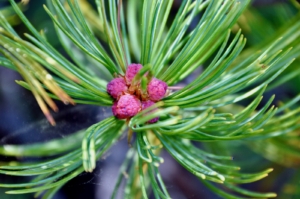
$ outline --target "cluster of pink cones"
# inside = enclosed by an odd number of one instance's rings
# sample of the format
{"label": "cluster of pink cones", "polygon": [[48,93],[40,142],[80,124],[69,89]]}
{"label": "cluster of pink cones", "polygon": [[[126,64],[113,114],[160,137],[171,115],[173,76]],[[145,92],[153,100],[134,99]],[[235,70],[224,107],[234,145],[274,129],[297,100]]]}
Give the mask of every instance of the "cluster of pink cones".
{"label": "cluster of pink cones", "polygon": [[[124,77],[120,76],[114,79],[108,83],[107,87],[107,91],[115,100],[115,101],[112,107],[112,111],[115,116],[120,119],[128,119],[134,116],[139,112],[151,106],[156,102],[160,100],[165,96],[168,86],[164,81],[154,78],[151,79],[147,85],[147,91],[143,92],[139,81],[133,82],[134,78],[143,66],[140,64],[130,64],[127,69]],[[159,118],[158,117],[150,120],[148,123],[153,123],[157,122]]]}

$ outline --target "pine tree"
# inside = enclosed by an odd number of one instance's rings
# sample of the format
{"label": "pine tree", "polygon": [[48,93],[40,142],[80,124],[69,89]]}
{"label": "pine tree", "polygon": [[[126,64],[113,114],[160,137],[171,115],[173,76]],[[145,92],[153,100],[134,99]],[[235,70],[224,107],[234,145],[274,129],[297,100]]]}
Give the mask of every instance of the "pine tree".
{"label": "pine tree", "polygon": [[[59,0],[48,0],[44,8],[53,22],[59,41],[70,58],[66,58],[48,42],[47,35],[35,28],[23,13],[18,4],[13,0],[9,0],[12,8],[31,33],[25,33],[25,38],[16,32],[2,12],[0,22],[0,64],[19,73],[23,78],[18,84],[31,91],[50,124],[55,125],[55,121],[49,109],[58,110],[54,100],[60,100],[66,104],[85,104],[120,108],[112,116],[98,122],[86,129],[60,139],[32,145],[13,145],[0,147],[0,154],[8,156],[37,157],[51,157],[50,160],[28,163],[17,162],[13,165],[8,163],[0,167],[0,174],[19,176],[37,176],[29,182],[20,184],[0,184],[0,187],[10,188],[7,194],[35,193],[49,199],[67,182],[83,172],[92,172],[96,166],[96,161],[104,155],[124,134],[128,134],[129,149],[124,162],[120,168],[118,179],[112,194],[113,199],[120,191],[124,198],[148,198],[150,192],[157,198],[171,198],[161,176],[159,166],[164,163],[161,154],[162,150],[166,150],[174,159],[216,194],[226,198],[267,198],[276,197],[276,193],[261,193],[241,188],[240,184],[255,182],[267,176],[274,169],[270,168],[254,173],[244,173],[231,156],[232,143],[243,143],[266,158],[288,166],[299,160],[299,100],[299,95],[281,103],[277,108],[274,103],[274,95],[262,103],[263,94],[299,76],[300,38],[300,15],[296,14],[277,31],[266,25],[251,7],[248,0],[235,0],[183,1],[174,17],[170,15],[173,1],[156,0],[150,1],[95,0],[95,9],[85,1]],[[151,97],[151,91],[163,83],[167,89],[161,98]],[[204,68],[189,84],[178,86],[180,82],[189,77],[199,68]],[[129,81],[127,74],[133,62],[141,65]],[[108,83],[119,78],[118,85],[124,82],[123,88],[114,87],[108,92]],[[151,105],[141,106],[146,100],[151,100]],[[124,95],[129,101],[120,105]],[[284,12],[279,8],[275,8],[276,13]],[[119,185],[125,180],[125,188]],[[151,88],[152,81],[158,81]],[[55,151],[52,146],[60,146]],[[125,117],[121,110],[126,109]],[[264,35],[268,31],[272,36]],[[249,46],[243,33],[249,40]],[[280,15],[278,19],[286,19]],[[134,109],[133,115],[128,113]],[[137,107],[131,107],[135,102]]]}

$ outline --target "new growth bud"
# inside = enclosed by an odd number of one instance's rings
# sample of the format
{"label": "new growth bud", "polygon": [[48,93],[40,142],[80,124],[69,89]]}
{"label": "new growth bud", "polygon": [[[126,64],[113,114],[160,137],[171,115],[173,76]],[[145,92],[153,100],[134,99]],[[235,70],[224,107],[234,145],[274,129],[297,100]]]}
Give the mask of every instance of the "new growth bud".
{"label": "new growth bud", "polygon": [[112,106],[113,113],[117,118],[121,119],[130,118],[136,115],[141,109],[141,103],[139,99],[136,96],[128,94],[124,94],[126,95],[122,95],[118,101],[114,103],[113,108]]}
{"label": "new growth bud", "polygon": [[[166,83],[161,80],[152,77],[151,73],[146,72],[142,79],[141,79],[135,78],[137,73],[142,69],[142,64],[130,64],[126,71],[125,76],[120,76],[114,79],[107,84],[107,91],[115,100],[112,109],[113,114],[119,119],[129,119],[134,116],[139,112],[151,106],[156,102],[162,99],[165,95],[168,87]],[[158,121],[159,116],[148,121],[147,123],[154,123]],[[134,77],[136,81],[133,83]],[[152,110],[151,112],[156,111]]]}
{"label": "new growth bud", "polygon": [[142,65],[140,64],[136,64],[132,63],[134,64],[130,64],[127,69],[126,72],[125,76],[127,81],[127,83],[130,83],[130,85],[132,81],[135,76],[139,71],[142,67]]}
{"label": "new growth bud", "polygon": [[[149,107],[150,107],[155,104],[153,101],[149,100],[145,101],[142,101],[142,110],[147,109]],[[158,121],[159,117],[156,117],[152,119],[147,122],[148,123],[154,123]],[[154,111],[158,108],[153,109],[155,110],[151,110],[152,113]]]}
{"label": "new growth bud", "polygon": [[124,79],[125,78],[116,78],[114,79],[107,84],[107,91],[114,99],[118,99],[120,96],[127,92],[128,88]]}
{"label": "new growth bud", "polygon": [[167,85],[164,81],[154,78],[148,83],[147,89],[148,95],[150,99],[151,100],[156,102],[160,100],[165,96],[167,89],[168,86]]}

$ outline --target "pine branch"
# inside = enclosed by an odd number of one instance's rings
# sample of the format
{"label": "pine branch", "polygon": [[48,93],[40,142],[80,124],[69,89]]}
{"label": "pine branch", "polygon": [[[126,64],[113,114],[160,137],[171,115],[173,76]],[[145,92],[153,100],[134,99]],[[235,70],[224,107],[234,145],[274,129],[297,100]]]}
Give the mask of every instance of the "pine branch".
{"label": "pine branch", "polygon": [[[51,107],[54,111],[58,110],[52,99],[59,99],[66,103],[96,104],[102,106],[114,106],[118,99],[113,100],[107,91],[107,81],[114,77],[124,80],[125,87],[129,87],[126,94],[147,99],[148,86],[153,76],[165,82],[170,86],[177,84],[201,66],[207,64],[203,72],[190,83],[181,89],[173,91],[169,89],[165,97],[151,106],[124,120],[119,117],[110,117],[88,128],[69,137],[42,144],[0,147],[0,154],[12,156],[41,156],[58,155],[50,160],[36,163],[0,166],[0,173],[8,175],[25,176],[38,176],[30,182],[18,184],[0,184],[0,187],[17,188],[6,193],[13,194],[30,193],[35,192],[37,197],[44,194],[44,198],[50,198],[67,182],[84,171],[91,172],[95,169],[97,160],[117,141],[128,127],[128,141],[134,131],[136,137],[121,168],[112,197],[116,197],[121,182],[127,177],[124,198],[147,198],[149,188],[156,198],[171,198],[158,169],[163,160],[160,156],[162,148],[166,149],[181,165],[217,194],[225,198],[248,197],[264,198],[277,196],[273,193],[258,193],[239,188],[238,184],[255,182],[267,176],[273,169],[268,169],[254,173],[242,173],[239,166],[234,164],[231,156],[224,156],[211,153],[196,146],[194,141],[203,143],[234,140],[245,141],[256,139],[257,151],[261,151],[261,143],[265,141],[285,155],[298,158],[298,148],[290,146],[289,137],[299,129],[300,109],[295,107],[299,101],[299,95],[277,108],[273,105],[274,95],[263,105],[261,101],[266,91],[290,80],[299,74],[299,70],[293,62],[300,54],[299,25],[299,14],[266,42],[260,31],[262,27],[251,22],[247,23],[249,29],[259,32],[253,37],[264,42],[256,46],[243,50],[247,42],[241,30],[234,31],[237,22],[242,28],[241,17],[249,16],[249,10],[244,12],[250,1],[233,0],[215,1],[187,0],[182,3],[174,19],[170,15],[173,2],[160,0],[142,1],[129,0],[126,6],[122,6],[122,0],[95,1],[97,7],[90,14],[85,6],[89,4],[74,0],[48,0],[44,9],[53,22],[60,42],[72,60],[63,57],[47,40],[47,36],[35,29],[14,1],[10,0],[11,6],[33,35],[25,34],[25,40],[19,36],[3,15],[0,15],[0,53],[5,57],[0,57],[0,64],[21,74],[24,80],[16,82],[32,92],[49,121],[55,124],[47,106]],[[145,66],[133,78],[129,85],[126,73],[133,59]],[[219,183],[236,194],[227,193],[213,183]],[[52,145],[73,141],[57,150]],[[264,155],[275,161],[282,161],[279,157],[266,154]],[[238,105],[242,100],[248,100],[245,106]],[[92,19],[88,16],[96,16],[96,9],[98,13],[97,19]],[[290,65],[295,68],[286,70]],[[154,118],[159,121],[150,123]]]}

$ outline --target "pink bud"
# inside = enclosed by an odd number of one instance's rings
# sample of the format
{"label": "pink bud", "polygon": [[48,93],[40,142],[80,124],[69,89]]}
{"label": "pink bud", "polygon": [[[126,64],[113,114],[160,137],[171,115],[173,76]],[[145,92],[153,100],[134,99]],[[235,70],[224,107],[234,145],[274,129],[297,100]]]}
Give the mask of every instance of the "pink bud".
{"label": "pink bud", "polygon": [[127,68],[125,76],[128,83],[131,83],[136,74],[137,74],[142,67],[142,65],[141,64],[137,64],[133,63],[134,64],[130,64]]}
{"label": "pink bud", "polygon": [[107,84],[107,91],[114,99],[118,99],[120,96],[126,92],[127,92],[128,88],[124,79],[125,78],[116,78],[112,80]]}
{"label": "pink bud", "polygon": [[[143,110],[153,105],[154,104],[155,104],[153,101],[149,100],[145,101],[142,101],[142,110]],[[154,123],[158,121],[159,117],[155,117],[157,118],[154,118],[148,121],[147,123]],[[156,110],[156,109],[156,108],[151,111],[152,112]]]}
{"label": "pink bud", "polygon": [[120,119],[125,119],[125,117],[123,118],[118,114],[117,107],[118,101],[115,101],[113,104],[112,109],[113,115]]}
{"label": "pink bud", "polygon": [[113,114],[118,118],[121,119],[129,118],[135,116],[141,109],[141,103],[139,99],[136,96],[128,94],[125,94],[120,97],[118,101],[113,104],[112,109]]}
{"label": "pink bud", "polygon": [[149,83],[147,87],[147,91],[150,99],[151,100],[155,102],[160,100],[165,96],[166,92],[168,86],[167,85],[164,81],[154,78],[149,82]]}

